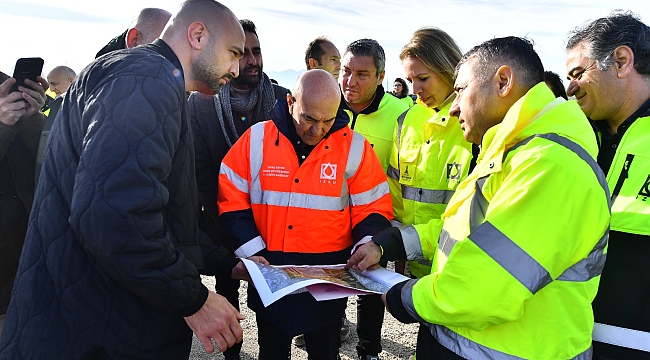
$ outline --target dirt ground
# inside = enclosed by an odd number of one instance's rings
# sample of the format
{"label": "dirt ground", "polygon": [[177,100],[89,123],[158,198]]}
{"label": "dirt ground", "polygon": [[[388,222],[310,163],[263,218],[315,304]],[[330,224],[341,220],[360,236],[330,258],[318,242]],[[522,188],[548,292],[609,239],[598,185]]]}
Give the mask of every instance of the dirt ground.
{"label": "dirt ground", "polygon": [[[414,354],[418,328],[418,324],[402,324],[386,312],[382,329],[382,343],[383,351],[379,356],[381,360],[408,359],[410,355]],[[243,347],[240,356],[243,360],[257,359],[258,355],[257,336],[257,331],[255,323],[255,314],[246,305],[246,295],[247,283],[243,281],[240,290],[240,296],[241,312],[246,318],[242,323],[244,334]],[[349,297],[346,312],[350,325],[350,336],[341,346],[340,353],[342,360],[356,360],[357,356],[355,347],[358,339],[356,333],[356,297]],[[190,360],[225,359],[221,353],[208,355],[199,341],[194,336],[192,351],[190,356]],[[304,349],[292,345],[292,354],[291,359],[298,360],[307,360],[307,354]],[[204,277],[203,282],[210,289],[214,289],[214,277]]]}

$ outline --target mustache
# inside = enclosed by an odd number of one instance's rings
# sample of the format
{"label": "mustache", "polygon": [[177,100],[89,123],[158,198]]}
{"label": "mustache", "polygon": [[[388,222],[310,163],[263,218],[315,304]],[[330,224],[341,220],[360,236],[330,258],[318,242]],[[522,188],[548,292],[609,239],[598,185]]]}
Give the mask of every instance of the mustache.
{"label": "mustache", "polygon": [[231,74],[226,74],[220,78],[224,79],[228,81],[231,81],[233,78]]}
{"label": "mustache", "polygon": [[250,70],[255,69],[259,71],[257,72],[261,72],[261,67],[258,65],[246,65],[243,70],[244,72]]}

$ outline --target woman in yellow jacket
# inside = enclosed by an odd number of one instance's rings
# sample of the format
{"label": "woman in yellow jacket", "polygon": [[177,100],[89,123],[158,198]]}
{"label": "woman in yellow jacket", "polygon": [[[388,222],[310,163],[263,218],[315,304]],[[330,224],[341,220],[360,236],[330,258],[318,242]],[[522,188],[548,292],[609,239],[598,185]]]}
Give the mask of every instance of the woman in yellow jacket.
{"label": "woman in yellow jacket", "polygon": [[[449,109],[455,97],[453,90],[453,80],[454,70],[462,55],[461,50],[453,39],[445,32],[437,28],[430,27],[417,30],[401,52],[400,56],[407,79],[412,85],[414,94],[418,96],[417,103],[399,117],[394,137],[392,154],[387,172],[393,204],[395,220],[404,225],[424,224],[433,218],[439,219],[460,181],[467,177],[472,159],[472,144],[464,139],[462,130],[456,118],[449,115]],[[412,276],[419,277],[429,275],[432,263],[427,259],[409,263]]]}

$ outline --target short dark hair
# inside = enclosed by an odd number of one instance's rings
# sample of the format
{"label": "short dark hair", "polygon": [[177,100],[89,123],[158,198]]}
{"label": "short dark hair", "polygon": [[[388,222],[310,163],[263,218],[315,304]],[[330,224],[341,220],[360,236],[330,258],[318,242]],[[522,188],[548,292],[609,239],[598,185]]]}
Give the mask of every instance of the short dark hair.
{"label": "short dark hair", "polygon": [[370,39],[360,39],[355,41],[348,45],[345,53],[351,52],[355,56],[372,56],[377,70],[377,78],[384,71],[385,67],[385,54],[383,49],[376,40]]}
{"label": "short dark hair", "polygon": [[240,22],[241,25],[244,31],[244,32],[248,32],[253,33],[258,39],[259,37],[256,31],[256,27],[254,23],[251,20],[247,19],[241,19]]}
{"label": "short dark hair", "polygon": [[568,97],[562,80],[558,74],[554,72],[550,71],[544,71],[544,80],[548,87],[549,87],[556,97],[561,97],[568,101]]}
{"label": "short dark hair", "polygon": [[327,38],[323,36],[319,36],[311,42],[309,44],[305,52],[305,61],[307,70],[310,70],[309,59],[312,58],[316,60],[320,65],[320,59],[325,53],[321,46],[321,44],[325,42],[329,43],[333,45],[333,43]]}
{"label": "short dark hair", "polygon": [[474,47],[463,56],[456,68],[456,75],[460,66],[473,57],[479,58],[473,75],[476,76],[481,84],[485,83],[488,79],[492,72],[496,71],[500,66],[505,65],[509,66],[519,73],[522,85],[529,89],[544,80],[544,68],[540,58],[533,48],[533,43],[529,39],[518,37],[511,36],[500,38],[494,38]]}
{"label": "short dark hair", "polygon": [[650,74],[650,27],[643,23],[638,16],[631,12],[614,11],[606,17],[598,19],[581,27],[577,27],[571,31],[565,49],[570,50],[584,42],[587,57],[595,59],[598,70],[605,70],[615,62],[612,55],[617,47],[624,45],[630,47],[634,55],[634,67],[639,74],[646,75]]}

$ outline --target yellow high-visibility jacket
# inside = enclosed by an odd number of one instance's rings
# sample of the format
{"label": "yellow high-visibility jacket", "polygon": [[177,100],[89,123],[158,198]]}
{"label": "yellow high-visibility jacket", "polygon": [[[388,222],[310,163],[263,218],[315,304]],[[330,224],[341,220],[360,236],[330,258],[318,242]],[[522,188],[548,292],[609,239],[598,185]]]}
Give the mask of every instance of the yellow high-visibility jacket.
{"label": "yellow high-visibility jacket", "polygon": [[[453,93],[442,105],[439,111],[427,107],[419,102],[400,116],[395,133],[391,157],[387,173],[393,205],[395,219],[403,225],[424,224],[433,219],[440,219],[450,199],[459,183],[468,176],[472,155],[472,144],[465,140],[458,119],[449,115],[449,110],[455,97]],[[430,274],[431,264],[430,259],[420,259],[409,262],[410,271],[416,278]]]}
{"label": "yellow high-visibility jacket", "polygon": [[[590,359],[593,316],[590,304],[596,293],[605,258],[610,216],[609,193],[604,175],[595,161],[597,146],[591,128],[576,102],[557,99],[543,83],[539,83],[514,104],[500,124],[488,130],[482,141],[482,151],[475,169],[458,187],[441,219],[403,229],[403,238],[407,254],[419,251],[426,257],[435,255],[432,274],[401,284],[401,291],[389,292],[389,304],[398,297],[406,312],[420,322],[428,324],[432,335],[445,347],[468,359]],[[425,241],[436,237],[439,233],[439,241]],[[420,233],[424,241],[419,242]]]}
{"label": "yellow high-visibility jacket", "polygon": [[[354,130],[361,134],[369,141],[375,152],[385,173],[387,169],[391,153],[393,136],[398,117],[408,108],[405,103],[390,94],[383,92],[383,87],[377,92],[377,96],[382,96],[377,106],[376,100],[365,110],[358,114],[356,114],[349,109],[345,109],[350,118],[350,127]],[[376,105],[376,109],[372,107]]]}

